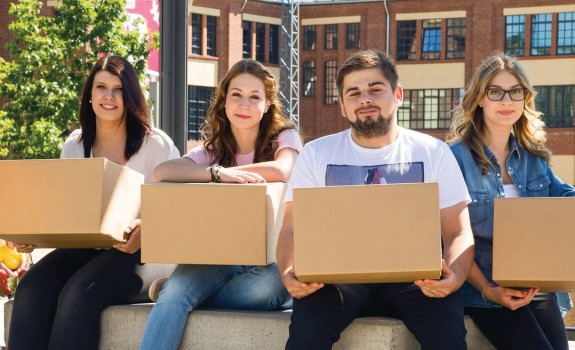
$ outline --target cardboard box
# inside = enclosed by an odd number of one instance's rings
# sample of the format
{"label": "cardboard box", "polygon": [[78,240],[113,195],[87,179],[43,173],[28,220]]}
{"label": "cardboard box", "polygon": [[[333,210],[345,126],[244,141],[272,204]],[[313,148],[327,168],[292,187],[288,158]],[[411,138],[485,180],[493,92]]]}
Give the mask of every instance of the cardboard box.
{"label": "cardboard box", "polygon": [[283,183],[249,184],[227,184],[160,183],[142,186],[142,262],[227,265],[267,265],[275,262],[275,251],[279,232],[283,219],[283,199],[287,185]]}
{"label": "cardboard box", "polygon": [[140,187],[144,180],[142,174],[103,158],[86,159],[18,160],[0,161],[0,238],[10,241],[34,244],[38,247],[56,248],[63,247],[87,248],[92,247],[109,247],[124,240],[124,230],[134,219],[139,217],[140,203]]}
{"label": "cardboard box", "polygon": [[522,288],[540,288],[544,291],[575,291],[575,259],[574,255],[575,239],[575,232],[573,224],[573,218],[575,214],[575,198],[496,198],[494,204],[493,277],[494,281],[502,286]]}
{"label": "cardboard box", "polygon": [[417,279],[436,279],[440,278],[441,262],[441,235],[438,187],[437,183],[419,183],[413,184],[375,185],[361,186],[341,186],[299,189],[294,189],[294,246],[295,272],[299,279],[304,282],[348,283],[411,282]]}

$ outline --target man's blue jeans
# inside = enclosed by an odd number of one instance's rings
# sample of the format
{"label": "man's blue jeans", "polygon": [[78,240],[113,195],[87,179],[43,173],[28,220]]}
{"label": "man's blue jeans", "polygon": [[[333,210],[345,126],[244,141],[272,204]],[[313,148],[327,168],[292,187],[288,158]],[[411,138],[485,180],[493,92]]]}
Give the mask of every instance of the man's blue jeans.
{"label": "man's blue jeans", "polygon": [[262,310],[271,310],[291,307],[291,298],[282,283],[278,273],[276,264],[265,266],[244,266],[204,265],[179,265],[168,280],[161,291],[158,299],[149,316],[140,349],[178,349],[189,313],[201,306],[241,309]]}

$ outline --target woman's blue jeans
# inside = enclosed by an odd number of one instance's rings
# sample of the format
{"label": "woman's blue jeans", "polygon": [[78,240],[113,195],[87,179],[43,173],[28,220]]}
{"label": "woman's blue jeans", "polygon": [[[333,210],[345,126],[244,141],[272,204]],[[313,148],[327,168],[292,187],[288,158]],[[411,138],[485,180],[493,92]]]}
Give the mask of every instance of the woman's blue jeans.
{"label": "woman's blue jeans", "polygon": [[211,265],[179,265],[168,280],[159,294],[159,297],[148,318],[140,349],[178,349],[188,317],[189,313],[200,307],[214,307],[238,309],[265,310],[272,310],[291,307],[291,298],[282,283],[278,273],[276,264],[265,266]]}

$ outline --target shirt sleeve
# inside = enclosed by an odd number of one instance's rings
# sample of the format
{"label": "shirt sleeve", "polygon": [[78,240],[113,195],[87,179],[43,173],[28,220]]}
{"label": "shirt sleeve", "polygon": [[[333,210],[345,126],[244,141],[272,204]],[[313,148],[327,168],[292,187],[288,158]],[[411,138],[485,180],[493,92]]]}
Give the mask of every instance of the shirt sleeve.
{"label": "shirt sleeve", "polygon": [[207,165],[212,163],[213,161],[213,156],[204,148],[205,147],[201,145],[194,148],[183,156],[183,158],[187,158],[193,161],[194,163],[199,164],[203,164]]}
{"label": "shirt sleeve", "polygon": [[314,167],[315,163],[317,167],[317,160],[315,160],[314,150],[311,145],[305,145],[302,150],[301,153],[297,158],[289,181],[287,190],[284,198],[284,202],[293,202],[293,188],[304,188],[319,187],[318,181],[316,181]]}
{"label": "shirt sleeve", "polygon": [[277,157],[277,154],[282,150],[287,148],[292,149],[299,153],[303,150],[303,146],[300,135],[296,130],[292,129],[288,129],[281,132],[278,136],[278,147],[273,157]]}
{"label": "shirt sleeve", "polygon": [[436,170],[437,174],[436,178],[439,184],[439,190],[440,208],[443,209],[464,201],[468,204],[472,201],[460,168],[455,157],[452,152],[446,144],[442,143],[440,147],[437,166]]}

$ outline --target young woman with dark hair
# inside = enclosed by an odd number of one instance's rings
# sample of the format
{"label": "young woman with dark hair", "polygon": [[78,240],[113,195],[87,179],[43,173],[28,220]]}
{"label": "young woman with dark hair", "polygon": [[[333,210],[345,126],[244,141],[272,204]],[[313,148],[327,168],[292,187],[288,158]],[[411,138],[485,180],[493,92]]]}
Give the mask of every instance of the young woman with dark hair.
{"label": "young woman with dark hair", "polygon": [[[138,218],[127,228],[128,240],[110,249],[56,249],[40,260],[32,267],[20,282],[14,302],[8,343],[10,349],[98,349],[100,335],[100,314],[106,306],[148,301],[147,290],[150,282],[160,277],[169,275],[173,267],[164,265],[140,263],[140,222]],[[135,69],[127,60],[112,55],[98,59],[84,86],[80,111],[80,129],[73,131],[63,146],[61,158],[80,158],[103,157],[144,174],[146,182],[151,182],[154,168],[162,162],[179,157],[179,153],[170,138],[161,131],[150,127],[146,103]],[[15,243],[19,251],[30,252],[35,248],[31,245]]]}

